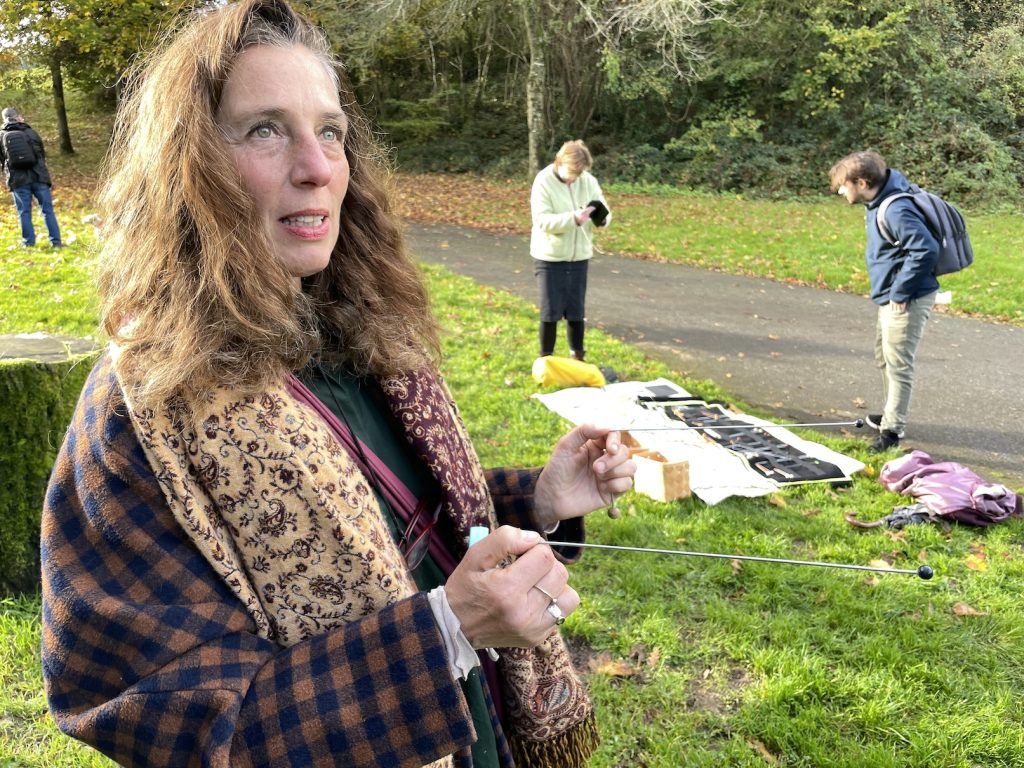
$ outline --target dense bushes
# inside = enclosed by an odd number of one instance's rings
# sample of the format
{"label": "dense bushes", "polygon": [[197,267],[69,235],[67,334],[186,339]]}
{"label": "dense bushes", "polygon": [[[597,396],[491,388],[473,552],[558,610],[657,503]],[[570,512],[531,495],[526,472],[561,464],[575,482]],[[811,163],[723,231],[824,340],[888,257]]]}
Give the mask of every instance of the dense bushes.
{"label": "dense bushes", "polygon": [[[527,169],[526,126],[519,113],[513,114],[512,106],[491,100],[477,103],[468,116],[456,125],[448,124],[448,114],[443,100],[426,99],[415,103],[388,104],[388,110],[377,119],[387,132],[385,139],[396,146],[398,164],[406,171],[415,172],[484,173],[496,176],[522,176]],[[418,136],[412,135],[414,126],[421,128]],[[434,130],[427,132],[423,126],[431,126]]]}
{"label": "dense bushes", "polygon": [[[650,64],[653,53],[638,38],[634,57],[605,53],[599,62],[585,22],[559,0],[535,5],[563,9],[558,34],[547,39],[544,161],[567,139],[584,137],[595,152],[595,171],[603,182],[662,184],[776,197],[826,193],[828,167],[849,151],[875,148],[912,179],[973,209],[1021,207],[1024,200],[1024,10],[1016,0],[865,0],[861,2],[734,0],[726,20],[703,27],[699,41],[705,58],[689,82],[658,68],[624,66],[635,59]],[[480,14],[467,14],[458,29],[400,44],[405,37],[380,46],[388,55],[360,71],[356,88],[395,147],[399,165],[408,170],[528,175],[523,33],[503,15],[497,26],[489,4],[477,3]]]}
{"label": "dense bushes", "polygon": [[0,361],[0,466],[0,513],[3,529],[0,539],[0,593],[36,590],[39,582],[39,524],[45,489],[55,456],[61,444],[78,396],[91,367],[94,356],[88,355],[54,363],[36,363],[28,361]]}

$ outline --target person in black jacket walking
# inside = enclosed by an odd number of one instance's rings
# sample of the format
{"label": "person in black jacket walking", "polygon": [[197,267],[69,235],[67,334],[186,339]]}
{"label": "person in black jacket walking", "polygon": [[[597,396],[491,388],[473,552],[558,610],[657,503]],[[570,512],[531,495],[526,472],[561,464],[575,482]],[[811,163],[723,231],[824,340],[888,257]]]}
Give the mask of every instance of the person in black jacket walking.
{"label": "person in black jacket walking", "polygon": [[51,247],[62,247],[61,233],[53,208],[51,192],[52,181],[45,162],[45,149],[40,135],[26,123],[18,110],[11,106],[2,110],[3,127],[0,131],[0,168],[3,172],[5,181],[13,195],[20,222],[23,245],[30,247],[35,245],[35,232],[32,220],[32,202],[33,196],[39,203],[47,229]]}

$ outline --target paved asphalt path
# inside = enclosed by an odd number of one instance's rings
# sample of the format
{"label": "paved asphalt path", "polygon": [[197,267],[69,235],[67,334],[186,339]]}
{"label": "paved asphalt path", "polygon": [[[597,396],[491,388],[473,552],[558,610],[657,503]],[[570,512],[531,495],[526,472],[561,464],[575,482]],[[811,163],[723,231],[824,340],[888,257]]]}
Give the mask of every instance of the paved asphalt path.
{"label": "paved asphalt path", "polygon": [[[711,379],[738,398],[780,419],[796,422],[851,420],[880,410],[881,380],[873,361],[875,306],[866,298],[682,266],[597,254],[590,265],[587,301],[588,322],[694,378]],[[991,481],[1003,482],[1018,491],[1024,488],[1024,413],[1021,386],[1024,381],[1024,329],[933,313],[918,353],[916,383],[904,447],[924,450],[937,460],[959,461]],[[420,258],[537,303],[537,292],[526,235],[509,236],[463,227],[409,223],[408,232],[413,252]],[[555,353],[566,354],[563,324]],[[873,439],[874,433],[865,428],[863,437]]]}

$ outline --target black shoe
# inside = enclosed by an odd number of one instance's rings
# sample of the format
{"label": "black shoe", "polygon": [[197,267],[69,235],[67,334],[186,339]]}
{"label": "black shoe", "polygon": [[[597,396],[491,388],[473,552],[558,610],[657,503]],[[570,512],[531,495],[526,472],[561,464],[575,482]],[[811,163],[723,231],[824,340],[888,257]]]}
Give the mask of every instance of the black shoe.
{"label": "black shoe", "polygon": [[586,361],[585,360],[585,356],[583,351],[571,350],[570,353],[570,357],[575,360],[582,362]]}
{"label": "black shoe", "polygon": [[870,453],[882,453],[892,448],[898,447],[900,443],[900,438],[897,433],[887,430],[881,430],[879,437],[868,449]]}
{"label": "black shoe", "polygon": [[864,420],[866,425],[870,428],[881,433],[882,414],[868,414]]}

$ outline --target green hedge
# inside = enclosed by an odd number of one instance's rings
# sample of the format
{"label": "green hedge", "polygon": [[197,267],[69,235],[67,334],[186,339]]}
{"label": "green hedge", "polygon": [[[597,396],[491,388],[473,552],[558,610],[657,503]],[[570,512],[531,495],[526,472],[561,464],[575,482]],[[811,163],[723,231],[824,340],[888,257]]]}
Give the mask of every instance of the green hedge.
{"label": "green hedge", "polygon": [[24,360],[0,361],[0,526],[0,593],[37,591],[39,585],[39,525],[46,485],[57,452],[62,442],[79,394],[95,359],[94,354],[72,357],[64,361],[43,363]]}

